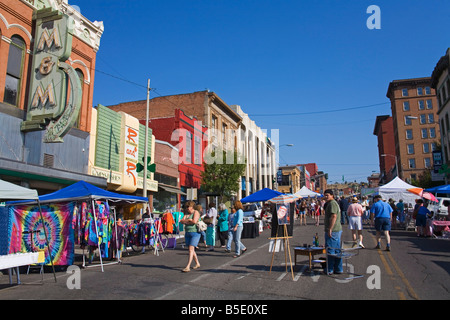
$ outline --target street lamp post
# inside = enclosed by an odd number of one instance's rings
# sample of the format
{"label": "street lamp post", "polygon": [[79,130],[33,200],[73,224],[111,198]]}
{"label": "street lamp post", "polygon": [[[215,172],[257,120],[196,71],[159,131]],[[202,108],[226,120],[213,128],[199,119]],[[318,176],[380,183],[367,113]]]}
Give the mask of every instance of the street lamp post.
{"label": "street lamp post", "polygon": [[144,161],[143,182],[143,197],[147,197],[147,177],[148,167],[147,169],[148,163],[148,152],[149,154],[148,145],[148,141],[149,137],[148,136],[149,132],[148,128],[149,118],[149,108],[150,88],[150,79],[148,79],[147,94],[146,116],[145,125],[145,132],[144,153]]}

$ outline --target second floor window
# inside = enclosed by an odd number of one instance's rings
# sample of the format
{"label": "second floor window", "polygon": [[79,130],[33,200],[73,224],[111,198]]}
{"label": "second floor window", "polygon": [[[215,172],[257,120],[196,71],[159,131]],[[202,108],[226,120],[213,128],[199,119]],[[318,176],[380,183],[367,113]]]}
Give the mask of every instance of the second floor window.
{"label": "second floor window", "polygon": [[190,164],[192,163],[192,133],[188,131],[186,133],[186,152],[185,163]]}
{"label": "second floor window", "polygon": [[9,50],[7,68],[5,83],[4,102],[18,107],[19,99],[20,89],[22,77],[22,73],[26,46],[24,40],[18,36],[12,36],[10,45]]}
{"label": "second floor window", "polygon": [[200,164],[202,163],[201,156],[201,141],[202,141],[200,137],[196,136],[194,138],[194,164]]}

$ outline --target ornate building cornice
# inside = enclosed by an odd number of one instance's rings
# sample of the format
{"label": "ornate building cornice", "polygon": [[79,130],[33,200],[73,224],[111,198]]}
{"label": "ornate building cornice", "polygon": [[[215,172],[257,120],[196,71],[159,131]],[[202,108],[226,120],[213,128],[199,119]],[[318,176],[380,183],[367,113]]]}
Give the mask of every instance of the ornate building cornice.
{"label": "ornate building cornice", "polygon": [[38,10],[46,8],[52,8],[68,15],[73,19],[73,34],[78,38],[94,49],[95,53],[99,50],[101,37],[104,31],[104,26],[102,21],[96,21],[92,22],[85,17],[74,7],[69,4],[67,0],[19,0],[30,6],[34,9]]}

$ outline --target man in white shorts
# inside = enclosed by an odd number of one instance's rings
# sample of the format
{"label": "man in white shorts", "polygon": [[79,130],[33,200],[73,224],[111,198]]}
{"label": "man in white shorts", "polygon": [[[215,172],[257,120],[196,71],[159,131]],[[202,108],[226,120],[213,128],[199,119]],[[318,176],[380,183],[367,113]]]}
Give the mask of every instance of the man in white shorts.
{"label": "man in white shorts", "polygon": [[[362,217],[364,213],[364,210],[361,204],[358,203],[358,199],[356,197],[352,198],[352,203],[347,210],[347,213],[349,221],[349,227],[352,232],[353,241],[357,241],[358,245],[363,248],[365,248],[362,242],[363,238],[362,233]],[[358,233],[358,241],[356,234]]]}

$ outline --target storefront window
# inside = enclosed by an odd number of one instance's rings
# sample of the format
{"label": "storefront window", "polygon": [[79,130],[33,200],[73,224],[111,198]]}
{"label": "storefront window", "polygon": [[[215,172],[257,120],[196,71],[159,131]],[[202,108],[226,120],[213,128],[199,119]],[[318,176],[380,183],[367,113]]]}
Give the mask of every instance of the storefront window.
{"label": "storefront window", "polygon": [[168,209],[174,211],[176,211],[177,205],[177,195],[174,193],[169,192],[165,190],[159,189],[158,192],[153,195],[153,207],[155,212],[159,212],[162,213],[166,210]]}

